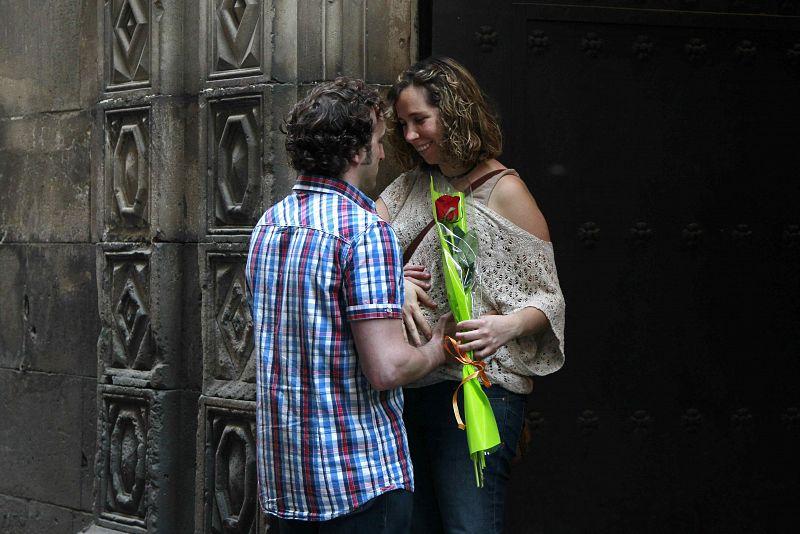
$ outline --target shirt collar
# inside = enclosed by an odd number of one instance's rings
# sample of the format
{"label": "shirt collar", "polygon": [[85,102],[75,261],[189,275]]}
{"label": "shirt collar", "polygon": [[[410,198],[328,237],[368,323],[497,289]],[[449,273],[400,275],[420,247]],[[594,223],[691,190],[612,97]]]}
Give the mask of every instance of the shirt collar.
{"label": "shirt collar", "polygon": [[323,193],[331,193],[338,194],[349,199],[364,209],[376,214],[376,209],[375,202],[359,189],[340,179],[331,178],[319,175],[304,175],[302,174],[297,177],[293,190],[298,191],[313,191]]}

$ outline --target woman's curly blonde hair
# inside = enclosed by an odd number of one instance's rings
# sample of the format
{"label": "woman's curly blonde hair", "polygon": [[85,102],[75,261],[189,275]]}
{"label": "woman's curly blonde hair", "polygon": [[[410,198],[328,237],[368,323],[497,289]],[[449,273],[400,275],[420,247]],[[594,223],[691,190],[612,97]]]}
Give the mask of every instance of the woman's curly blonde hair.
{"label": "woman's curly blonde hair", "polygon": [[446,57],[431,57],[415,64],[400,74],[386,97],[390,104],[388,121],[389,139],[401,164],[409,168],[425,163],[422,157],[405,141],[402,127],[397,119],[394,107],[402,91],[410,86],[425,88],[428,104],[438,108],[442,132],[440,147],[444,158],[449,162],[466,164],[472,166],[481,161],[498,157],[502,151],[502,136],[497,118],[472,74],[462,65],[453,59]]}

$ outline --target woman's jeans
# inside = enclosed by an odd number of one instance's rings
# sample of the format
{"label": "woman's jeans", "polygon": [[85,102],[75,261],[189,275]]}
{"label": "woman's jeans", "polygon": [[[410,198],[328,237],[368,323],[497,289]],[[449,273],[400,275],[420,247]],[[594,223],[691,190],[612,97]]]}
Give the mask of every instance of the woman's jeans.
{"label": "woman's jeans", "polygon": [[[502,444],[498,450],[486,457],[483,488],[477,488],[474,466],[469,455],[465,432],[457,427],[452,408],[452,394],[457,386],[457,382],[443,382],[420,388],[406,388],[404,414],[414,471],[415,487],[412,532],[419,534],[432,534],[443,532],[450,534],[463,533],[500,534],[503,530],[506,489],[511,467],[523,426],[526,396],[508,391],[496,385],[484,389],[490,401],[497,422]],[[462,417],[463,407],[459,392]]]}

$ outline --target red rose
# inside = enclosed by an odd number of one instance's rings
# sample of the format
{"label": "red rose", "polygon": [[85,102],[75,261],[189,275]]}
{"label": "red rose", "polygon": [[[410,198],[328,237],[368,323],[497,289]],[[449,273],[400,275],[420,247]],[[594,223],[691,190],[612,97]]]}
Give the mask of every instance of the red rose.
{"label": "red rose", "polygon": [[439,222],[455,222],[460,219],[459,204],[460,199],[458,196],[442,195],[435,202],[436,215]]}

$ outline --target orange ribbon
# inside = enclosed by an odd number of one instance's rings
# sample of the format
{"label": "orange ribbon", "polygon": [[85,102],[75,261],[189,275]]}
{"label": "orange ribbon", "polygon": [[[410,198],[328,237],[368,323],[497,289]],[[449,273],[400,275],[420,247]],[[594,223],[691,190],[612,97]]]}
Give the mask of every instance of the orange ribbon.
{"label": "orange ribbon", "polygon": [[473,373],[463,378],[453,394],[452,403],[454,413],[459,429],[465,430],[465,425],[461,417],[457,402],[458,391],[470,380],[477,378],[482,382],[485,387],[491,387],[491,383],[485,373],[485,363],[480,360],[474,360],[466,353],[462,351],[455,339],[449,336],[445,336],[444,341],[444,348],[447,354],[459,362],[464,365],[471,365],[476,369]]}

